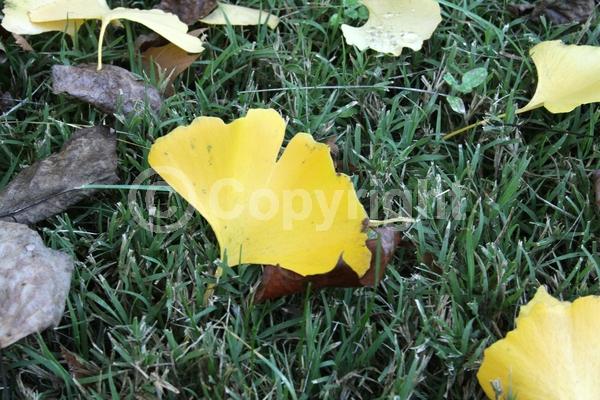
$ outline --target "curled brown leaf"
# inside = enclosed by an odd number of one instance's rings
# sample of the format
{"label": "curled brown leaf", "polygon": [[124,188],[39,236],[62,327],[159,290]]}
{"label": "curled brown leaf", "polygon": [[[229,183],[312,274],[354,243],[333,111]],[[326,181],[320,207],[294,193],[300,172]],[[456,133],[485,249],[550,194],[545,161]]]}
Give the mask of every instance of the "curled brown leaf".
{"label": "curled brown leaf", "polygon": [[161,10],[175,14],[186,24],[190,25],[196,22],[200,19],[210,14],[217,6],[217,0],[163,0],[155,7]]}
{"label": "curled brown leaf", "polygon": [[[160,87],[164,89],[165,95],[170,96],[174,94],[174,80],[185,71],[200,57],[200,53],[189,54],[174,44],[170,43],[159,47],[151,47],[145,50],[142,55],[143,68],[148,76],[153,75],[160,78],[163,83]],[[189,34],[197,37],[206,29],[200,29],[189,32]]]}
{"label": "curled brown leaf", "polygon": [[262,281],[257,290],[254,300],[258,303],[288,295],[303,292],[310,283],[314,290],[329,287],[347,288],[352,287],[370,287],[375,285],[383,279],[386,267],[392,258],[395,250],[402,242],[401,233],[389,227],[376,228],[377,238],[367,240],[366,245],[373,254],[370,268],[363,277],[359,277],[341,258],[334,269],[328,273],[319,275],[303,276],[277,266],[268,265],[264,267]]}
{"label": "curled brown leaf", "polygon": [[0,350],[29,335],[58,324],[62,317],[70,285],[74,264],[71,257],[61,252],[47,248],[37,233],[24,225],[0,221]]}
{"label": "curled brown leaf", "polygon": [[80,187],[87,184],[106,184],[115,183],[118,179],[116,172],[118,160],[116,150],[116,136],[108,127],[94,127],[77,131],[73,136],[63,147],[61,151],[43,160],[37,162],[19,173],[0,193],[0,221],[17,222],[27,224],[32,224],[43,220],[62,211],[96,192],[92,190],[75,190]]}
{"label": "curled brown leaf", "polygon": [[162,105],[162,99],[157,89],[145,83],[130,72],[118,66],[106,65],[98,72],[96,64],[84,64],[77,66],[56,65],[52,67],[53,90],[55,94],[66,93],[73,97],[93,105],[103,111],[109,113],[115,113],[121,109],[126,114],[139,111],[147,104],[154,112],[158,112]]}
{"label": "curled brown leaf", "polygon": [[534,4],[518,4],[510,6],[511,11],[515,14],[520,15],[530,14],[533,19],[537,19],[543,15],[553,22],[559,24],[563,24],[575,22],[584,22],[592,15],[595,7],[595,0],[541,0]]}

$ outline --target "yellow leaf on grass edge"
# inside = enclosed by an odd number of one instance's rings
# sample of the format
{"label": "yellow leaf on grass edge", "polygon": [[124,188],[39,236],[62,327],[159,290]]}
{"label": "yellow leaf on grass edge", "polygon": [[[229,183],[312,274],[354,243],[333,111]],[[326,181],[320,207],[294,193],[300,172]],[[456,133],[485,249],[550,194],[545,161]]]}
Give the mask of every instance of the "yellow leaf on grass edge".
{"label": "yellow leaf on grass edge", "polygon": [[560,301],[547,294],[546,290],[541,286],[532,301],[522,308],[516,323],[516,329],[508,333],[505,339],[500,340],[485,350],[483,362],[477,376],[482,387],[489,399],[507,400],[513,396],[520,400],[595,400],[600,398],[600,297],[588,296],[577,299],[573,303]]}
{"label": "yellow leaf on grass edge", "polygon": [[434,0],[360,0],[369,9],[369,18],[365,25],[358,28],[343,24],[342,30],[348,44],[357,46],[361,51],[370,48],[379,52],[392,54],[396,56],[400,55],[404,46],[416,51],[421,50],[423,41],[429,39],[442,20],[439,4]]}
{"label": "yellow leaf on grass edge", "polygon": [[349,177],[335,172],[328,146],[314,141],[310,135],[301,133],[293,137],[278,160],[278,156],[284,137],[286,123],[275,110],[250,110],[246,116],[226,125],[220,118],[198,117],[191,125],[180,127],[155,142],[149,154],[149,163],[166,181],[207,219],[215,233],[221,248],[221,255],[232,266],[244,263],[278,265],[304,276],[326,273],[334,268],[341,257],[359,276],[363,276],[370,266],[371,253],[366,246],[367,235],[363,225],[368,216],[359,201]]}
{"label": "yellow leaf on grass edge", "polygon": [[600,101],[600,47],[583,45],[566,45],[560,41],[546,41],[538,44],[529,51],[536,67],[538,76],[538,83],[536,91],[529,104],[518,110],[520,114],[543,106],[552,113],[562,113],[569,112],[581,105]]}
{"label": "yellow leaf on grass edge", "polygon": [[200,20],[200,21],[206,24],[217,25],[226,25],[228,24],[241,26],[252,25],[260,25],[266,23],[271,29],[275,29],[279,23],[279,18],[264,11],[235,5],[219,3],[219,7],[210,14]]}
{"label": "yellow leaf on grass edge", "polygon": [[99,37],[98,56],[98,70],[102,67],[102,45],[107,25],[116,20],[124,19],[139,23],[144,25],[187,52],[194,53],[200,53],[204,50],[201,39],[187,34],[188,27],[185,23],[181,22],[177,16],[160,10],[144,10],[121,8],[109,9],[104,0],[26,0],[25,7],[21,3],[13,12],[13,21],[20,22],[24,21],[31,26],[47,24],[54,28],[64,25],[64,21],[72,18],[76,21],[81,21],[85,19],[102,19],[102,25]]}
{"label": "yellow leaf on grass edge", "polygon": [[55,0],[6,0],[3,10],[4,16],[1,24],[7,31],[21,35],[31,35],[54,31],[61,31],[72,35],[76,32],[83,22],[82,20],[63,18],[49,22],[32,22],[29,16],[29,12],[34,9],[51,3]]}

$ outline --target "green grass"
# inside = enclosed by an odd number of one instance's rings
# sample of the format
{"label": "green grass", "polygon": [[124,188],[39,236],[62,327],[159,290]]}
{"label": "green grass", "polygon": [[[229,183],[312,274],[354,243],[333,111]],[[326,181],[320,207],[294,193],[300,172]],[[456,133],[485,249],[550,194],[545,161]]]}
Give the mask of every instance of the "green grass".
{"label": "green grass", "polygon": [[[361,24],[361,15],[335,1],[263,0],[262,5],[283,17],[279,29],[211,27],[206,52],[181,79],[176,95],[167,100],[160,115],[110,116],[64,96],[52,94],[49,70],[53,64],[95,62],[98,23],[85,24],[75,41],[55,33],[29,37],[36,53],[24,53],[6,38],[8,62],[0,66],[0,87],[11,92],[18,108],[0,119],[0,188],[24,167],[60,148],[77,127],[103,123],[118,130],[121,184],[132,184],[136,176],[148,168],[147,153],[154,140],[199,115],[214,115],[229,121],[256,107],[273,107],[289,119],[286,139],[302,130],[320,139],[336,135],[341,152],[340,171],[351,174],[358,188],[368,190],[408,189],[413,195],[413,216],[421,218],[406,234],[414,249],[399,250],[382,284],[375,289],[333,290],[297,295],[257,306],[252,298],[261,269],[254,266],[226,269],[207,305],[204,300],[218,266],[218,246],[208,224],[197,214],[177,232],[152,234],[136,224],[125,190],[108,190],[37,226],[47,245],[71,254],[78,260],[62,325],[24,340],[2,351],[1,373],[8,387],[0,391],[2,400],[73,398],[108,399],[377,399],[483,399],[475,377],[484,348],[513,328],[517,309],[543,283],[554,295],[568,299],[599,292],[598,216],[589,173],[600,166],[597,132],[600,113],[597,105],[583,106],[568,114],[552,115],[542,109],[516,117],[513,110],[531,97],[537,78],[527,50],[541,40],[562,39],[566,42],[597,45],[600,25],[559,26],[513,18],[506,10],[507,1],[441,0],[444,22],[420,52],[405,51],[398,59],[345,45],[338,21]],[[103,60],[140,73],[140,60],[132,49],[135,37],[146,30],[138,25],[125,23],[126,30],[108,29]],[[451,90],[441,79],[447,71],[456,76],[476,67],[488,68],[488,81],[463,98],[468,110],[467,118],[453,112],[444,98]],[[447,191],[461,193],[466,211],[463,219],[435,219],[435,197]],[[507,117],[448,142],[442,140],[443,134],[482,118],[506,113]],[[161,205],[177,206],[173,221],[188,207],[180,197],[160,194]],[[122,0],[110,3],[149,8],[152,2]],[[420,204],[418,194],[426,184],[431,192]],[[385,218],[384,210],[373,205],[372,217]],[[247,0],[243,5],[260,6],[259,0]],[[81,369],[77,374],[70,371],[68,361]]]}

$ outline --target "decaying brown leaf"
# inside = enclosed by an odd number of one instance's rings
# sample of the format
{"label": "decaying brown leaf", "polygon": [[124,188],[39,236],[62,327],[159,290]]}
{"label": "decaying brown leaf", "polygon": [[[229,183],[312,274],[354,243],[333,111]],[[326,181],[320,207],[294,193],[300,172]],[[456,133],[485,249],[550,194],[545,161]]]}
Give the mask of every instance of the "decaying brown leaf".
{"label": "decaying brown leaf", "polygon": [[161,0],[161,2],[155,7],[161,10],[175,14],[184,22],[189,25],[190,25],[196,22],[200,19],[210,14],[217,6],[217,0]]}
{"label": "decaying brown leaf", "polygon": [[574,22],[584,22],[591,16],[594,11],[596,0],[540,0],[535,5],[530,3],[514,5],[510,7],[512,12],[518,15],[523,15],[530,14],[532,18],[537,19],[541,16],[544,15],[553,22],[559,24],[564,24]]}
{"label": "decaying brown leaf", "polygon": [[0,348],[4,348],[29,335],[58,324],[62,317],[71,281],[71,276],[74,266],[72,259],[64,253],[45,247],[39,235],[24,225],[5,222],[0,222]]}
{"label": "decaying brown leaf", "polygon": [[34,52],[34,50],[30,44],[24,36],[13,33],[12,34],[13,38],[15,39],[15,43],[23,50],[27,52]]}
{"label": "decaying brown leaf", "polygon": [[130,72],[120,67],[109,65],[104,66],[99,72],[95,64],[84,64],[77,66],[56,65],[52,67],[53,88],[54,94],[66,93],[80,100],[91,104],[103,111],[109,113],[115,113],[120,109],[126,114],[142,110],[146,104],[155,112],[159,111],[162,105],[162,99],[157,89],[143,82]]}
{"label": "decaying brown leaf", "polygon": [[[189,68],[191,64],[199,58],[200,53],[189,54],[171,42],[161,47],[151,47],[144,51],[142,55],[143,68],[148,75],[154,74],[162,80],[161,88],[164,88],[164,93],[168,96],[174,95],[174,88],[173,84],[176,78]],[[187,33],[197,37],[206,29],[199,29]]]}
{"label": "decaying brown leaf", "polygon": [[101,370],[98,366],[92,362],[87,361],[77,354],[72,352],[65,348],[66,347],[61,346],[61,353],[62,357],[67,364],[68,368],[72,375],[75,379],[79,379],[97,374]]}
{"label": "decaying brown leaf", "polygon": [[43,220],[64,210],[70,206],[95,193],[95,190],[74,190],[84,185],[91,184],[110,184],[118,181],[117,172],[116,136],[108,127],[94,127],[77,131],[73,136],[63,147],[61,151],[43,160],[37,162],[19,173],[0,193],[0,221],[6,221],[32,224]]}
{"label": "decaying brown leaf", "polygon": [[373,254],[370,267],[366,274],[361,278],[341,259],[333,270],[329,273],[304,277],[293,272],[277,266],[264,266],[262,281],[256,292],[254,301],[258,303],[288,295],[305,291],[310,282],[314,290],[329,287],[347,288],[352,287],[372,287],[384,277],[386,267],[393,256],[395,250],[402,241],[401,233],[389,227],[376,228],[378,238],[370,239],[366,242],[368,248]]}

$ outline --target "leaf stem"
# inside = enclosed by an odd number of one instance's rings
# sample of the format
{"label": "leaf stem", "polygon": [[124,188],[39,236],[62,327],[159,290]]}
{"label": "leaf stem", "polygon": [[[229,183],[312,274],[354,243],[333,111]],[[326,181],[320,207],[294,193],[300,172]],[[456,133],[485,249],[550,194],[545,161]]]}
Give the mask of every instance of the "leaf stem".
{"label": "leaf stem", "polygon": [[370,220],[369,223],[369,227],[378,227],[392,224],[397,223],[415,223],[416,221],[415,219],[407,217],[396,217],[398,218],[394,218],[383,220]]}
{"label": "leaf stem", "polygon": [[[443,140],[448,140],[465,132],[485,124],[489,122],[489,117],[484,119],[476,122],[472,124],[467,126],[451,132],[443,136]],[[498,115],[497,118],[502,118],[506,116],[506,112],[502,114]]]}

